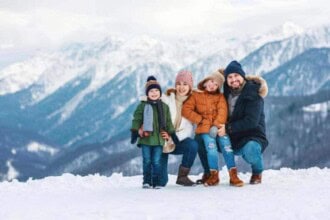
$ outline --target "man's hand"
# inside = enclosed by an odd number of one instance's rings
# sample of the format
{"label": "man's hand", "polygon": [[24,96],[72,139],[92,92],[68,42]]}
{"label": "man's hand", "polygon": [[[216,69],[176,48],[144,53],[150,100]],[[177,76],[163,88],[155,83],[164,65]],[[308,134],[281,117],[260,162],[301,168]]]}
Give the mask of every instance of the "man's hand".
{"label": "man's hand", "polygon": [[225,124],[221,124],[219,129],[218,130],[218,136],[225,136],[226,134]]}

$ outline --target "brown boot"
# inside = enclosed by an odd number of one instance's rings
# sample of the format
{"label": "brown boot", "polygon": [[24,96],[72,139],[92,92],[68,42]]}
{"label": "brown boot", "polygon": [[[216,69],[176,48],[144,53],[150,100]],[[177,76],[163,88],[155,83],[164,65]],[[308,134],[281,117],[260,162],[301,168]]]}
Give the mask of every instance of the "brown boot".
{"label": "brown boot", "polygon": [[240,187],[244,185],[244,182],[238,178],[237,173],[237,168],[235,167],[231,168],[229,171],[230,181],[230,185]]}
{"label": "brown boot", "polygon": [[198,179],[196,182],[196,184],[204,184],[209,177],[210,177],[210,173],[204,173],[202,177],[202,179]]}
{"label": "brown boot", "polygon": [[210,174],[209,178],[205,181],[204,186],[214,186],[219,184],[220,180],[219,176],[219,172],[216,170],[210,170]]}
{"label": "brown boot", "polygon": [[262,174],[252,174],[250,181],[250,184],[261,184],[262,180]]}
{"label": "brown boot", "polygon": [[195,182],[191,181],[188,177],[188,175],[190,171],[190,169],[182,166],[180,165],[177,179],[176,184],[177,184],[185,186],[191,186],[195,185]]}

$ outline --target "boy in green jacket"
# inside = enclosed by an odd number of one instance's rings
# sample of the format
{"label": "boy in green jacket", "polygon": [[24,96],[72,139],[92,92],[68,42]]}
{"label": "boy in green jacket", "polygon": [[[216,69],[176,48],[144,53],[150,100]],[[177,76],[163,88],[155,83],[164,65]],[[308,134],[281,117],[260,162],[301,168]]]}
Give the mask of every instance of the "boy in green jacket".
{"label": "boy in green jacket", "polygon": [[[170,135],[175,144],[179,142],[175,134],[175,130],[171,120],[169,108],[166,104],[161,101],[161,87],[154,76],[149,76],[145,86],[146,89],[147,101],[141,101],[134,113],[131,131],[131,143],[135,144],[139,136],[138,147],[142,148],[143,166],[143,188],[150,188],[152,187],[158,189],[160,188],[159,180],[160,176],[160,162],[164,144]],[[140,127],[143,126],[143,132],[139,132]]]}

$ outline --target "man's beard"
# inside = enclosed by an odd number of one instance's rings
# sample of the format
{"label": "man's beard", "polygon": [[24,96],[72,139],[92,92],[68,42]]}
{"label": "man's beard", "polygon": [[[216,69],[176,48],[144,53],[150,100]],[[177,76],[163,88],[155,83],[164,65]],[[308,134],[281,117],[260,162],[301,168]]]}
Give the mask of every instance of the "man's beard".
{"label": "man's beard", "polygon": [[233,87],[232,85],[229,85],[230,89],[234,90],[238,90],[242,87],[243,83],[239,82],[238,81],[238,86]]}

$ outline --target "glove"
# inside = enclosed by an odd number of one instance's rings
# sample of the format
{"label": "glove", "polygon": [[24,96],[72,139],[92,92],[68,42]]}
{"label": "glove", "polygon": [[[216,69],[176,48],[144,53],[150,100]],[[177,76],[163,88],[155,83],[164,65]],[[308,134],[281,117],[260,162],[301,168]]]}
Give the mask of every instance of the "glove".
{"label": "glove", "polygon": [[136,143],[139,136],[138,131],[131,131],[131,144],[135,144]]}
{"label": "glove", "polygon": [[180,143],[180,142],[175,132],[170,135],[172,139],[172,140],[176,146],[177,145]]}
{"label": "glove", "polygon": [[212,126],[210,129],[209,134],[212,138],[216,138],[218,133],[218,128],[216,126]]}

